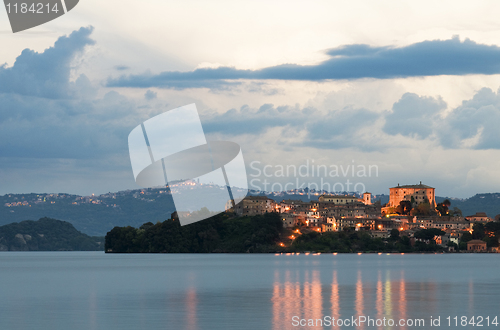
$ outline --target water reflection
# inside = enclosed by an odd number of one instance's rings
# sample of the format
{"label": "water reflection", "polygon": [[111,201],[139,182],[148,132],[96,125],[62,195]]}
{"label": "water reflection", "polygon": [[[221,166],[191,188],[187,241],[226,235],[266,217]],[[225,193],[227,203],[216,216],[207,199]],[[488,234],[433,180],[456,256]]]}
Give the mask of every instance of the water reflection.
{"label": "water reflection", "polygon": [[[358,270],[357,274],[356,291],[355,298],[355,302],[356,318],[359,318],[360,316],[364,316],[363,311],[363,297],[364,293],[363,290],[363,284],[362,279],[361,270]],[[360,325],[359,329],[364,329],[364,326]]]}
{"label": "water reflection", "polygon": [[337,278],[337,270],[334,270],[333,273],[332,291],[331,296],[331,304],[332,306],[331,311],[331,316],[336,319],[337,319],[341,316],[340,312],[340,308],[339,299],[340,301],[339,294],[339,286]]}
{"label": "water reflection", "polygon": [[[407,302],[406,301],[406,283],[404,279],[404,271],[401,271],[401,277],[399,283],[399,291],[398,289],[399,295],[399,311],[400,315],[399,318],[402,319],[407,319],[407,315],[406,306]],[[406,325],[400,328],[402,329],[406,329]]]}
{"label": "water reflection", "polygon": [[293,280],[289,270],[285,272],[285,280],[280,282],[280,274],[277,270],[275,273],[275,281],[273,287],[272,303],[273,307],[273,329],[289,329],[293,316],[298,316],[297,311],[309,315],[313,319],[321,319],[323,316],[323,306],[322,287],[320,279],[320,274],[318,270],[305,271],[303,282],[299,281],[298,272]]}
{"label": "water reflection", "polygon": [[189,287],[186,293],[186,330],[197,330],[197,305],[198,301],[197,300],[196,291],[194,287]]}
{"label": "water reflection", "polygon": [[472,310],[474,305],[474,284],[473,280],[470,280],[469,283],[468,287],[469,299],[469,310]]}
{"label": "water reflection", "polygon": [[[159,329],[206,330],[261,329],[313,329],[362,328],[358,326],[338,326],[338,322],[362,315],[375,321],[387,318],[412,320],[421,319],[426,321],[425,326],[407,325],[388,326],[364,323],[364,329],[432,329],[429,320],[441,316],[442,328],[448,316],[482,316],[491,320],[498,315],[498,297],[500,293],[500,266],[497,255],[307,255],[277,257],[265,255],[151,255],[117,255],[65,253],[23,253],[16,254],[0,254],[0,272],[2,276],[0,329],[81,330],[97,329],[118,330]],[[307,321],[305,326],[293,326],[293,316]],[[335,320],[335,327],[320,322]],[[76,260],[67,264],[68,255]],[[462,329],[473,329],[477,327],[469,326]]]}
{"label": "water reflection", "polygon": [[384,288],[385,286],[384,295],[384,311],[383,315],[387,318],[393,318],[392,311],[392,288],[390,280],[390,271],[386,271],[386,278]]}
{"label": "water reflection", "polygon": [[[343,277],[343,283],[338,279],[344,272],[336,269],[330,272],[331,280],[329,284],[322,285],[320,269],[313,269],[293,272],[276,270],[274,274],[273,294],[271,299],[273,318],[273,330],[293,328],[293,317],[295,317],[295,325],[302,320],[301,329],[320,329],[333,327],[327,322],[331,320],[336,327],[339,322],[345,324],[346,320],[352,323],[352,318],[359,321],[356,328],[361,329],[373,328],[378,329],[388,329],[392,328],[389,324],[377,323],[377,320],[392,319],[396,321],[408,319],[408,288],[414,293],[424,292],[429,293],[436,290],[436,283],[408,283],[405,279],[405,272],[401,271],[395,276],[389,271],[378,270],[375,278],[369,277],[365,278],[361,269],[357,270],[354,284],[352,277]],[[396,325],[401,329],[408,329],[406,323]],[[366,318],[365,322],[359,323],[360,318]]]}
{"label": "water reflection", "polygon": [[376,304],[377,318],[380,319],[383,317],[384,311],[384,304],[383,291],[384,293],[383,287],[381,271],[379,269],[378,274],[378,278],[376,286]]}

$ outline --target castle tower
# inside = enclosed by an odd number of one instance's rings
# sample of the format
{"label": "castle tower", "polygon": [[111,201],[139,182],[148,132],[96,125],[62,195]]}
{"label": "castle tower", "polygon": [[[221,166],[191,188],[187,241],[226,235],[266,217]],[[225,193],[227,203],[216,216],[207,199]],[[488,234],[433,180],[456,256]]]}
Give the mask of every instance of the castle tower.
{"label": "castle tower", "polygon": [[399,206],[400,202],[404,200],[411,201],[413,200],[417,205],[427,201],[434,208],[436,204],[435,199],[435,188],[425,185],[420,182],[420,184],[412,185],[399,185],[399,183],[397,187],[390,188],[390,194],[389,207],[395,207]]}
{"label": "castle tower", "polygon": [[366,205],[370,205],[372,204],[371,199],[371,193],[367,192],[366,192],[364,193],[363,194],[363,203]]}

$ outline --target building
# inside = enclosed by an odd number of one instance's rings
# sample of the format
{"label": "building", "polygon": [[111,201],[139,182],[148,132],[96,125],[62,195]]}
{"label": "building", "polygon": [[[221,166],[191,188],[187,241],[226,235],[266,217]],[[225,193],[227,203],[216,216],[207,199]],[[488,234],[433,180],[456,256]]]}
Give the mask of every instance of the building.
{"label": "building", "polygon": [[374,230],[370,232],[371,237],[374,238],[380,238],[385,239],[390,237],[390,232],[388,231],[382,231],[384,230],[377,231],[379,230]]}
{"label": "building", "polygon": [[277,211],[281,212],[279,213],[282,213],[286,212],[287,213],[292,211],[298,208],[296,207],[305,203],[300,200],[293,200],[289,199],[287,200],[283,200],[278,204],[277,205]]}
{"label": "building", "polygon": [[472,240],[468,242],[467,243],[467,251],[474,252],[486,252],[487,250],[487,244],[485,241],[479,240]]}
{"label": "building", "polygon": [[334,230],[339,231],[341,231],[347,228],[353,228],[356,230],[364,229],[363,230],[367,229],[371,230],[375,229],[375,225],[376,219],[358,218],[349,217],[347,218],[337,218],[333,224]]}
{"label": "building", "polygon": [[371,199],[371,193],[367,192],[366,192],[364,193],[363,194],[363,203],[366,205],[370,205],[372,204]]}
{"label": "building", "polygon": [[[335,205],[335,206],[323,209],[321,213],[322,216],[339,218],[346,217],[353,217],[362,218],[367,217],[367,206],[360,203],[351,203],[344,205]],[[377,213],[375,211],[371,213]]]}
{"label": "building", "polygon": [[427,228],[435,228],[443,230],[443,231],[447,229],[458,230],[469,230],[471,226],[470,222],[463,220],[465,221],[442,221],[429,223],[424,227]]}
{"label": "building", "polygon": [[326,232],[335,231],[335,228],[332,223],[323,223],[322,226],[322,232]]}
{"label": "building", "polygon": [[334,203],[338,205],[341,204],[341,205],[355,203],[359,202],[359,200],[356,196],[336,195],[322,195],[318,198],[319,202],[327,202]]}
{"label": "building", "polygon": [[283,227],[286,228],[291,228],[297,225],[297,218],[295,215],[286,213],[281,215],[281,218],[283,222]]}
{"label": "building", "polygon": [[313,226],[319,226],[320,224],[325,222],[323,218],[311,216],[306,216],[306,225],[310,227]]}
{"label": "building", "polygon": [[389,231],[393,229],[397,229],[397,230],[401,231],[409,229],[408,223],[406,219],[406,221],[402,221],[401,219],[395,219],[395,220],[387,218],[384,218],[380,219],[376,219],[375,222],[374,227],[376,230],[383,231]]}
{"label": "building", "polygon": [[484,212],[477,212],[475,215],[467,216],[465,218],[472,223],[473,222],[481,222],[485,223],[491,221],[492,221],[492,219],[488,217],[486,213]]}
{"label": "building", "polygon": [[250,215],[261,215],[270,212],[274,212],[276,209],[276,205],[275,201],[265,196],[248,196],[237,204],[234,208],[235,213],[240,216]]}
{"label": "building", "polygon": [[453,230],[447,229],[446,232],[446,234],[442,236],[442,245],[446,247],[449,242],[456,244],[457,246],[459,245],[459,241],[462,234],[462,232],[457,230]]}
{"label": "building", "polygon": [[390,197],[388,207],[395,207],[399,206],[401,201],[409,201],[418,205],[424,202],[428,201],[434,208],[436,204],[435,199],[435,188],[425,185],[420,182],[420,184],[414,185],[406,185],[394,187],[390,188]]}

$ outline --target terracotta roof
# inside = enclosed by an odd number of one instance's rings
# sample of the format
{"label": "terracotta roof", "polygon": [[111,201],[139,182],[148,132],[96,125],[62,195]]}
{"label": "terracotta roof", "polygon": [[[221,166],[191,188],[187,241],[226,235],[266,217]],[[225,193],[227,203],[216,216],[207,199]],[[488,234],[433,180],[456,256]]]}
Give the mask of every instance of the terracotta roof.
{"label": "terracotta roof", "polygon": [[467,244],[488,244],[485,241],[481,240],[470,240],[472,241],[468,241]]}
{"label": "terracotta roof", "polygon": [[419,183],[421,184],[411,185],[404,185],[400,186],[398,183],[398,186],[390,188],[400,188],[417,189],[436,189],[427,185],[422,184],[422,182]]}
{"label": "terracotta roof", "polygon": [[320,197],[329,198],[353,198],[358,199],[358,197],[349,195],[329,195],[323,194],[325,195],[321,195]]}

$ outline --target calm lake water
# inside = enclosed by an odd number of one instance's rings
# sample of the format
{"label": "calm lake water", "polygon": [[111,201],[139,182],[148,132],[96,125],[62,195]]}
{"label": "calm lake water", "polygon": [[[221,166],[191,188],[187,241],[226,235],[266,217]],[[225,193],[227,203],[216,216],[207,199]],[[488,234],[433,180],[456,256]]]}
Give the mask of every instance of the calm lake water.
{"label": "calm lake water", "polygon": [[[101,252],[0,252],[0,329],[62,329],[66,330],[117,329],[190,329],[335,329],[340,327],[320,326],[317,319],[326,320],[330,317],[342,322],[363,316],[372,319],[374,325],[365,323],[341,328],[374,329],[431,329],[430,319],[440,320],[440,328],[455,329],[476,329],[480,319],[483,328],[500,328],[492,323],[500,313],[500,254],[456,254],[414,255],[387,254],[337,255],[245,255],[224,254],[200,255],[137,254],[131,255],[105,254]],[[393,328],[387,325],[389,319],[411,323],[424,318],[425,326],[410,326],[406,323]],[[467,318],[468,324],[475,315],[474,325],[461,326],[462,316]],[[386,325],[377,327],[374,322],[386,317]],[[307,326],[308,319],[314,320],[318,326]]]}

